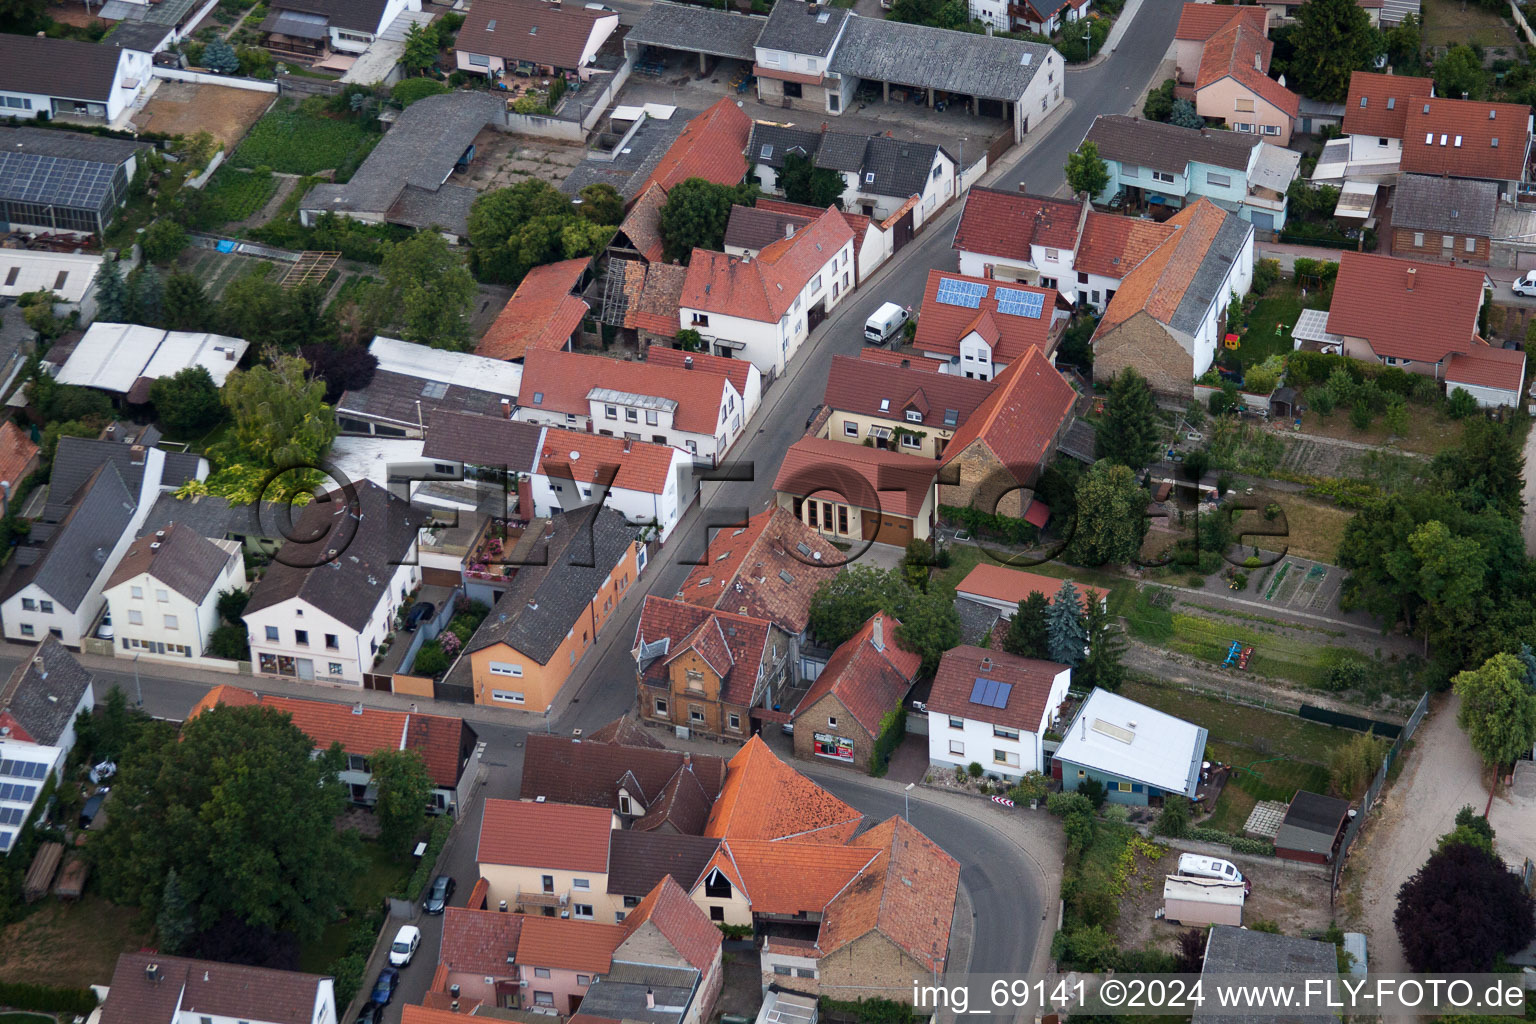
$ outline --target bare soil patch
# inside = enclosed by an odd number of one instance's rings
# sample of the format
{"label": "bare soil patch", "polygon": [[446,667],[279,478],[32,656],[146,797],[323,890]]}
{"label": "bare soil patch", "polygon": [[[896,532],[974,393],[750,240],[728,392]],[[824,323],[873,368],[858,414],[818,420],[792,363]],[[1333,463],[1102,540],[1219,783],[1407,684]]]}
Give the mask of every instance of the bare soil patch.
{"label": "bare soil patch", "polygon": [[0,980],[65,987],[85,987],[91,984],[105,984],[111,979],[119,954],[141,948],[149,933],[138,926],[139,910],[117,906],[95,896],[88,896],[75,903],[49,902],[22,920],[0,930],[0,948],[6,951],[0,959]]}
{"label": "bare soil patch", "polygon": [[206,130],[217,138],[231,151],[276,99],[271,93],[185,82],[163,81],[136,121],[140,129],[168,134],[190,134]]}
{"label": "bare soil patch", "polygon": [[467,174],[454,180],[482,191],[511,186],[529,178],[539,178],[557,186],[563,182],[573,168],[585,159],[587,149],[579,143],[511,134],[485,129],[475,139],[476,158]]}

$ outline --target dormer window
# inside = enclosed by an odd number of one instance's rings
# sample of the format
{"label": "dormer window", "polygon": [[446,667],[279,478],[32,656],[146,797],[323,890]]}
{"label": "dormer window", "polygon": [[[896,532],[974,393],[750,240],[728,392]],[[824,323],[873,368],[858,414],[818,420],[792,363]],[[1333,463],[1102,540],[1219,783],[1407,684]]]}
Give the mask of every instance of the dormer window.
{"label": "dormer window", "polygon": [[906,411],[906,419],[910,422],[923,423],[923,414],[919,411],[910,409]]}
{"label": "dormer window", "polygon": [[618,809],[620,814],[627,815],[631,815],[634,813],[632,800],[627,792],[620,791],[618,798]]}

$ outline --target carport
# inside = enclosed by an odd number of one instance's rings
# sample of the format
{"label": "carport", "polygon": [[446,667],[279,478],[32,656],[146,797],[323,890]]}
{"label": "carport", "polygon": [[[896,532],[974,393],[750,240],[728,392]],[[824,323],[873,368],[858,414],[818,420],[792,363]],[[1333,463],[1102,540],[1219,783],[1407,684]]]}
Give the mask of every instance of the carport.
{"label": "carport", "polygon": [[750,65],[755,59],[754,45],[766,22],[766,18],[729,13],[724,11],[664,2],[654,2],[629,31],[624,44],[630,60],[637,63],[646,48],[697,55],[701,74],[708,73],[710,57],[740,60]]}

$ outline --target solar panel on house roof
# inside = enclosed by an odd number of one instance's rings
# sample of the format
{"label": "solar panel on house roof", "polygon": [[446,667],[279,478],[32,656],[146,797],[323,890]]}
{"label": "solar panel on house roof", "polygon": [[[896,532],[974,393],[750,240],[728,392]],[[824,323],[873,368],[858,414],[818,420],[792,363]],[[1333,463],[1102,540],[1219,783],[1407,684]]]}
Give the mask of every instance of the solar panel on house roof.
{"label": "solar panel on house roof", "polygon": [[940,281],[935,300],[944,304],[974,309],[979,308],[980,300],[986,297],[988,286],[981,283],[945,278]]}
{"label": "solar panel on house roof", "polygon": [[1011,693],[1012,684],[1003,683],[979,677],[975,679],[969,703],[1000,709],[1006,707],[1008,698]]}
{"label": "solar panel on house roof", "polygon": [[45,763],[23,761],[10,759],[0,760],[0,776],[23,779],[42,779],[47,775],[49,766]]}
{"label": "solar panel on house roof", "polygon": [[1038,293],[999,286],[996,290],[996,297],[999,312],[1004,314],[1039,319],[1043,310],[1044,295]]}

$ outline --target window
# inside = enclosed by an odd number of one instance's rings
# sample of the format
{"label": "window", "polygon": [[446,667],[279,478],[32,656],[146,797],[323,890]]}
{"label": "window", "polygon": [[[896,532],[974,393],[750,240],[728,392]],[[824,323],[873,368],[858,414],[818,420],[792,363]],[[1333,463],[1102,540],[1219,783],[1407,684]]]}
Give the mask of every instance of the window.
{"label": "window", "polygon": [[730,899],[733,895],[733,890],[730,881],[718,870],[714,870],[705,881],[705,897],[712,899]]}
{"label": "window", "polygon": [[690,454],[697,455],[698,451],[697,442],[693,440],[686,440],[685,445]]}
{"label": "window", "polygon": [[1122,781],[1117,784],[1118,792],[1127,793],[1132,791],[1132,783],[1123,781]]}
{"label": "window", "polygon": [[362,43],[368,43],[372,42],[374,37],[369,33],[352,32],[338,29],[336,34],[339,39]]}
{"label": "window", "polygon": [[324,641],[326,649],[331,650],[339,650],[339,639],[337,635],[333,634],[324,634]]}
{"label": "window", "polygon": [[1413,245],[1416,247],[1422,247],[1424,244],[1424,233],[1420,232],[1415,232],[1413,235]]}
{"label": "window", "polygon": [[30,611],[36,611],[36,600],[29,598],[24,598],[22,601],[23,610]]}
{"label": "window", "polygon": [[1254,100],[1251,98],[1237,97],[1234,101],[1234,110],[1238,112],[1254,112]]}
{"label": "window", "polygon": [[901,436],[901,446],[907,448],[917,449],[921,448],[922,440],[919,436],[909,433],[903,433]]}
{"label": "window", "polygon": [[622,906],[628,909],[632,909],[638,906],[641,901],[640,897],[630,896],[624,896],[622,899]]}
{"label": "window", "polygon": [[540,978],[549,978],[551,975],[550,969],[535,967],[535,977]]}
{"label": "window", "polygon": [[647,410],[646,415],[646,424],[652,426],[658,425],[659,420],[657,412],[653,410]]}
{"label": "window", "polygon": [[141,611],[136,609],[130,609],[128,613],[128,622],[132,625],[143,625],[143,616]]}
{"label": "window", "polygon": [[613,405],[605,405],[605,417],[608,419],[617,419],[617,408]]}
{"label": "window", "polygon": [[705,720],[705,716],[702,707],[698,705],[689,705],[689,714],[690,722],[695,725],[703,724]]}
{"label": "window", "polygon": [[309,639],[307,630],[295,630],[295,644],[302,646],[308,646]]}
{"label": "window", "polygon": [[1018,753],[995,749],[993,753],[993,763],[1011,767],[1019,767],[1019,757]]}
{"label": "window", "polygon": [[589,904],[581,904],[577,903],[572,905],[572,918],[592,920],[594,916],[593,906]]}
{"label": "window", "polygon": [[655,714],[659,716],[667,716],[669,709],[667,700],[658,697],[655,701]]}
{"label": "window", "polygon": [[857,423],[850,421],[844,421],[844,433],[846,437],[858,438],[859,431]]}
{"label": "window", "polygon": [[589,975],[581,974],[576,975],[576,983],[580,986],[586,986],[590,985],[591,979]]}
{"label": "window", "polygon": [[270,642],[279,642],[279,629],[275,626],[265,626],[265,639]]}
{"label": "window", "polygon": [[849,533],[849,512],[847,506],[839,505],[837,509],[838,532],[845,534]]}
{"label": "window", "polygon": [[142,599],[144,595],[142,587],[136,586],[130,588],[131,597],[135,599]]}
{"label": "window", "polygon": [[1046,248],[1044,251],[1044,256],[1045,260],[1055,262],[1059,260],[1059,250],[1054,248]]}
{"label": "window", "polygon": [[1442,248],[1447,249],[1452,249],[1454,246],[1454,236],[1446,234],[1442,236]]}
{"label": "window", "polygon": [[962,741],[956,740],[949,740],[949,752],[951,755],[964,756],[964,745]]}
{"label": "window", "polygon": [[1018,740],[1020,736],[1020,730],[994,725],[993,730],[993,737],[1014,740]]}
{"label": "window", "polygon": [[517,664],[493,661],[488,664],[490,674],[502,675],[512,677],[522,677],[523,673],[522,666]]}
{"label": "window", "polygon": [[366,756],[354,754],[349,754],[347,758],[347,766],[350,771],[366,773],[370,770]]}
{"label": "window", "polygon": [[1232,129],[1238,132],[1249,133],[1253,133],[1253,126],[1251,123],[1235,122]]}
{"label": "window", "polygon": [[1128,177],[1132,178],[1137,177],[1139,173],[1139,168],[1137,165],[1121,164],[1120,175],[1123,179]]}
{"label": "window", "polygon": [[1264,125],[1262,128],[1262,134],[1268,136],[1276,136],[1280,135],[1280,130],[1279,126],[1269,125]]}
{"label": "window", "polygon": [[1229,175],[1206,172],[1206,178],[1207,184],[1214,187],[1229,187],[1231,184],[1231,179]]}
{"label": "window", "polygon": [[724,908],[719,906],[712,906],[708,909],[711,922],[724,922]]}
{"label": "window", "polygon": [[829,728],[838,728],[838,718],[835,716],[828,716],[827,723]]}
{"label": "window", "polygon": [[534,991],[534,1003],[539,1006],[554,1007],[554,996],[552,992],[538,991]]}
{"label": "window", "polygon": [[1467,237],[1465,240],[1465,244],[1464,248],[1466,253],[1471,254],[1475,252],[1476,248],[1476,243],[1474,237]]}
{"label": "window", "polygon": [[961,729],[964,727],[964,723],[963,719],[953,716],[948,716],[948,722],[950,729]]}
{"label": "window", "polygon": [[39,599],[39,610],[43,613],[50,614],[54,612],[54,604],[51,600]]}
{"label": "window", "polygon": [[573,881],[573,888],[583,890],[590,890],[590,880],[583,878],[575,878]]}
{"label": "window", "polygon": [[1389,138],[1378,138],[1378,147],[1387,147],[1389,144]]}
{"label": "window", "polygon": [[625,409],[625,416],[626,422],[634,423],[638,423],[638,411],[634,409]]}
{"label": "window", "polygon": [[793,970],[787,965],[776,964],[774,967],[774,973],[783,976],[791,976]]}
{"label": "window", "polygon": [[696,312],[692,314],[692,325],[695,327],[707,327],[709,323],[708,315]]}
{"label": "window", "polygon": [[872,172],[867,172],[865,176],[865,184],[871,184],[875,181],[876,175]]}
{"label": "window", "polygon": [[[29,98],[8,96],[3,99],[6,106],[15,109],[21,109],[28,110],[32,109],[32,104]],[[20,269],[18,268],[13,268],[13,274]]]}
{"label": "window", "polygon": [[525,696],[523,692],[509,691],[494,689],[492,691],[492,699],[499,702],[513,704],[525,704]]}
{"label": "window", "polygon": [[907,421],[911,422],[922,423],[923,421],[923,416],[920,411],[908,409],[905,414]]}
{"label": "window", "polygon": [[811,292],[819,291],[823,285],[823,275],[818,273],[812,280],[810,287]]}
{"label": "window", "polygon": [[156,600],[159,602],[168,602],[169,599],[167,590],[162,589],[156,589]]}
{"label": "window", "polygon": [[728,728],[735,731],[741,730],[741,720],[739,714],[731,713],[727,717],[728,724]]}
{"label": "window", "polygon": [[807,70],[813,72],[818,70],[818,62],[817,58],[807,57],[806,62]]}
{"label": "window", "polygon": [[342,674],[344,670],[342,663],[332,662],[328,662],[328,674],[334,676],[338,676]]}
{"label": "window", "polygon": [[1152,177],[1154,181],[1165,183],[1173,183],[1175,179],[1173,175],[1165,172],[1153,170]]}

